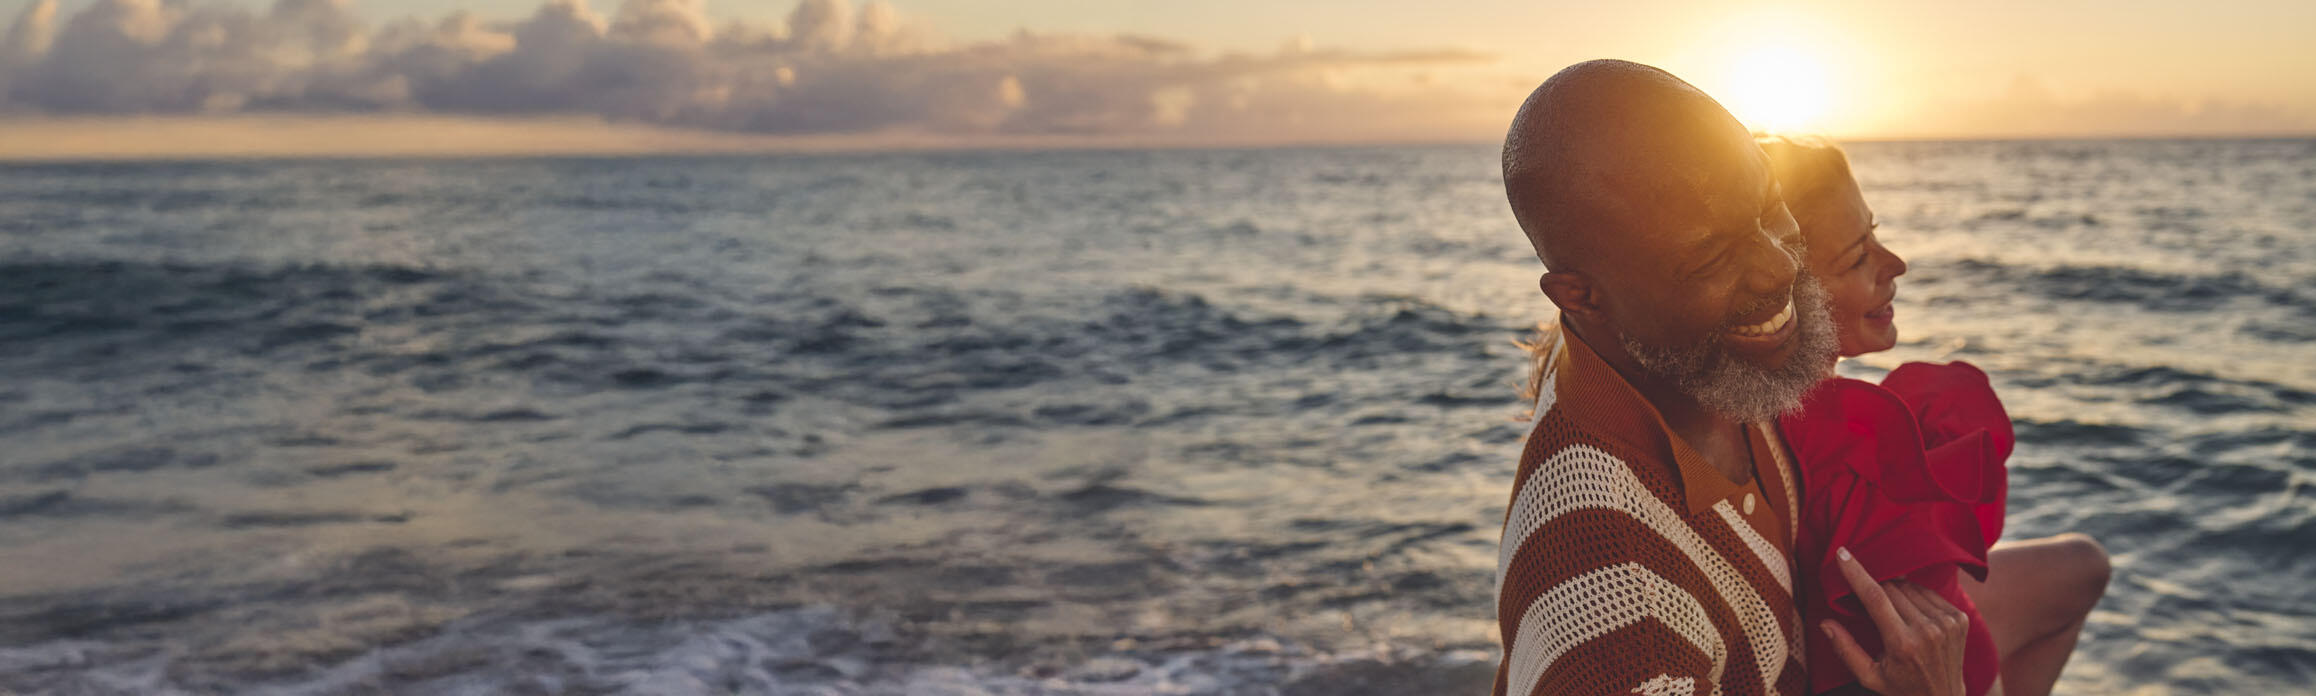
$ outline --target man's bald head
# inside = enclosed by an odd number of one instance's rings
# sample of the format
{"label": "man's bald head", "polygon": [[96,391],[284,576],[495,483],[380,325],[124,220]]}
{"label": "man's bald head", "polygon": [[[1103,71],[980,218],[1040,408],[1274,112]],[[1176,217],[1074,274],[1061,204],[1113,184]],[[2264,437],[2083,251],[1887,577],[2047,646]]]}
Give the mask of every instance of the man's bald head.
{"label": "man's bald head", "polygon": [[1549,269],[1538,285],[1560,311],[1560,323],[1660,406],[1688,403],[1733,421],[1762,421],[1795,407],[1831,363],[1838,345],[1826,316],[1822,291],[1801,265],[1800,236],[1760,148],[1741,125],[1703,92],[1658,69],[1621,61],[1593,61],[1566,68],[1539,87],[1524,104],[1507,137],[1504,158],[1506,190],[1519,222]]}
{"label": "man's bald head", "polygon": [[1725,171],[1733,158],[1761,157],[1745,129],[1708,95],[1661,69],[1626,61],[1596,60],[1570,66],[1544,82],[1527,98],[1508,132],[1502,159],[1508,198],[1520,225],[1546,266],[1552,271],[1580,271],[1621,236],[1652,225],[1680,225],[1703,220],[1715,196],[1710,180]]}

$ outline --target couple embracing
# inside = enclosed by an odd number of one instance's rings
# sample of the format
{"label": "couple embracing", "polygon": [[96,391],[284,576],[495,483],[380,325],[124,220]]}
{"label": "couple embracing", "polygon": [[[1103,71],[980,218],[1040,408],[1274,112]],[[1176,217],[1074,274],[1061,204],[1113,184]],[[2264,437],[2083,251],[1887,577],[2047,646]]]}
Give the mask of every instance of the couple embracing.
{"label": "couple embracing", "polygon": [[1538,87],[1516,116],[1504,146],[1504,180],[1513,212],[1547,270],[1539,285],[1560,313],[1535,346],[1535,422],[1526,441],[1505,519],[1497,580],[1497,615],[1504,649],[1494,693],[1693,695],[1857,693],[2026,696],[2049,693],[2109,574],[2105,552],[2081,534],[1999,544],[2013,431],[1985,374],[1966,363],[1907,363],[1877,384],[1832,376],[1836,359],[1892,348],[1897,332],[1890,304],[1906,263],[1874,237],[1875,222],[1839,149],[1817,141],[1753,137],[1713,99],[1665,71],[1625,61],[1592,61],[1567,68]]}

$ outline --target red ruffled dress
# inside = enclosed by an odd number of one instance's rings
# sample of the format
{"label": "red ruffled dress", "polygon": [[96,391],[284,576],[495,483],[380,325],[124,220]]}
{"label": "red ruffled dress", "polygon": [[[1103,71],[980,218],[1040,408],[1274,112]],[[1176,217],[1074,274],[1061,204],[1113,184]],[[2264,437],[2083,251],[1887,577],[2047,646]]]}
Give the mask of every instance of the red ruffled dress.
{"label": "red ruffled dress", "polygon": [[1817,625],[1828,618],[1841,624],[1872,654],[1881,654],[1881,637],[1839,571],[1834,549],[1847,547],[1877,580],[1903,578],[1934,591],[1971,616],[1964,671],[1969,695],[1984,695],[1998,676],[1998,655],[1984,621],[1959,585],[1959,571],[1985,581],[1988,549],[2000,535],[2007,490],[2005,461],[2015,442],[2011,422],[1983,372],[1966,362],[1909,363],[1896,368],[1879,384],[1844,378],[1829,379],[1807,395],[1801,411],[1780,420],[1803,480],[1802,522],[1795,553],[1799,568],[1811,693],[1821,693],[1856,681]]}

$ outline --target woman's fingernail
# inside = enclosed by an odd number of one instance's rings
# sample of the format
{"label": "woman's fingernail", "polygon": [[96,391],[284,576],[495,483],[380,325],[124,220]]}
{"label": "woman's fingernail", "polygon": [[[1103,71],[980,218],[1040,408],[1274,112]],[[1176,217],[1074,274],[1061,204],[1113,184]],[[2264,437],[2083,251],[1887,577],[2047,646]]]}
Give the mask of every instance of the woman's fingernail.
{"label": "woman's fingernail", "polygon": [[1824,634],[1830,639],[1834,636],[1833,625],[1830,621],[1821,621],[1819,627]]}
{"label": "woman's fingernail", "polygon": [[1837,547],[1837,556],[1842,560],[1848,561],[1853,559],[1851,553],[1844,547]]}

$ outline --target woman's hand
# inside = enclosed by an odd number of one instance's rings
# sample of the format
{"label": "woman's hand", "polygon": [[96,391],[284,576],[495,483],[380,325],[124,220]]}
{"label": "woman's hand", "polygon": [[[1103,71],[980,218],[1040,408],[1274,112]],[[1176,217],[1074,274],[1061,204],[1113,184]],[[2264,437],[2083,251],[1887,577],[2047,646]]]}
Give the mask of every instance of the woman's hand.
{"label": "woman's hand", "polygon": [[1882,659],[1874,661],[1844,628],[1831,620],[1820,623],[1840,658],[1866,689],[1892,696],[1964,696],[1963,664],[1969,624],[1968,616],[1931,591],[1900,579],[1878,584],[1845,548],[1836,552],[1845,578],[1879,631],[1884,649]]}

